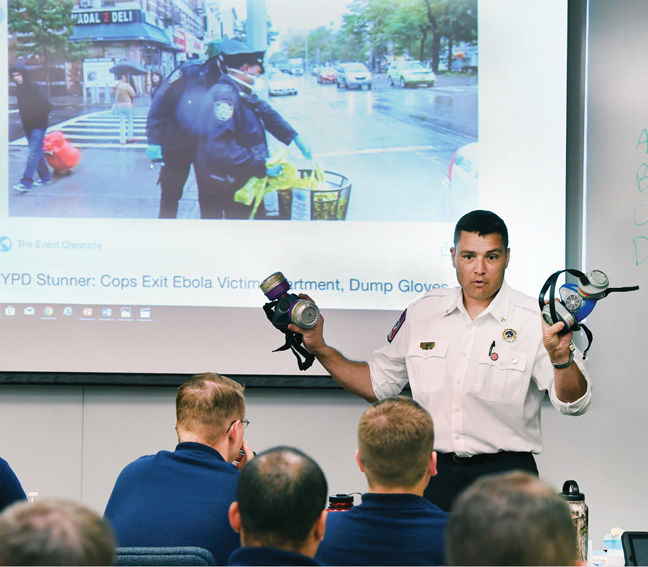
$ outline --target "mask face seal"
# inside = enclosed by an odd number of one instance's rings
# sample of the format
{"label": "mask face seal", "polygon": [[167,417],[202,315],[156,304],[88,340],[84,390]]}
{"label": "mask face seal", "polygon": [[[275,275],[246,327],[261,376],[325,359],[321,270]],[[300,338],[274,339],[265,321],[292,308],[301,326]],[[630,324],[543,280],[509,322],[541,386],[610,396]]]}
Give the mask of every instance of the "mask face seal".
{"label": "mask face seal", "polygon": [[[588,345],[583,354],[584,359],[591,345],[593,338],[591,331],[581,322],[593,311],[597,301],[606,297],[609,293],[633,291],[638,290],[639,286],[613,288],[609,287],[609,280],[606,274],[600,270],[592,270],[587,274],[575,269],[558,270],[550,276],[543,285],[539,295],[539,306],[544,320],[550,325],[560,322],[564,322],[564,327],[559,334],[564,334],[571,331],[583,330],[588,338]],[[564,272],[568,273],[578,278],[578,284],[566,283],[559,288],[559,298],[554,297],[558,276]],[[545,295],[549,290],[549,301],[545,301]]]}

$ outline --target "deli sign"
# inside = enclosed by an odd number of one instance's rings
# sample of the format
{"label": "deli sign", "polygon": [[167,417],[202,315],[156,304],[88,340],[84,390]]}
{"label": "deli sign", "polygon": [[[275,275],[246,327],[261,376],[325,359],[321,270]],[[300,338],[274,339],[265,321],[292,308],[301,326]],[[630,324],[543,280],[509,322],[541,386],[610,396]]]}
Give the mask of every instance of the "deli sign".
{"label": "deli sign", "polygon": [[81,11],[71,13],[75,25],[110,24],[141,22],[142,18],[141,10],[129,9],[124,9],[120,10]]}

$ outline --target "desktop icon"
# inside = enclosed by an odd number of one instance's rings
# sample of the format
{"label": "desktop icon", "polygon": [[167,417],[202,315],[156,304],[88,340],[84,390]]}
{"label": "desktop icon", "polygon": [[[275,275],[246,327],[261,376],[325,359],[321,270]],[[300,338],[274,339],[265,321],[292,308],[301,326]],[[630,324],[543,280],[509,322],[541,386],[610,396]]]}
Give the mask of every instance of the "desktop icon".
{"label": "desktop icon", "polygon": [[71,316],[73,313],[73,309],[71,306],[67,306],[63,308],[63,315],[67,316]]}
{"label": "desktop icon", "polygon": [[85,317],[92,317],[93,311],[94,310],[90,307],[84,307],[82,311],[82,316]]}
{"label": "desktop icon", "polygon": [[103,309],[102,307],[101,313],[102,317],[107,318],[112,316],[112,309],[108,307],[104,307]]}
{"label": "desktop icon", "polygon": [[24,315],[35,315],[35,308],[32,306],[26,306],[23,311]]}
{"label": "desktop icon", "polygon": [[148,307],[144,308],[140,308],[139,314],[140,318],[144,319],[152,317],[151,316],[151,309]]}
{"label": "desktop icon", "polygon": [[130,307],[121,307],[120,312],[120,317],[123,318],[131,318],[132,316],[132,311]]}
{"label": "desktop icon", "polygon": [[16,314],[16,310],[14,306],[10,305],[9,305],[5,307],[4,314],[7,316],[13,316]]}
{"label": "desktop icon", "polygon": [[54,315],[54,311],[53,307],[49,306],[47,306],[43,308],[43,315],[46,317],[51,317]]}

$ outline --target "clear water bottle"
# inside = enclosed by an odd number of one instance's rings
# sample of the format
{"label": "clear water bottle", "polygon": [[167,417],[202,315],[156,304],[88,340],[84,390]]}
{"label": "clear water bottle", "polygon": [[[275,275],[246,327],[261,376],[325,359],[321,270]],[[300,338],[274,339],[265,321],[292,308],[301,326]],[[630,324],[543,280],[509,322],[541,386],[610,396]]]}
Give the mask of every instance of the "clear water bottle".
{"label": "clear water bottle", "polygon": [[587,564],[588,526],[588,508],[585,502],[585,495],[580,492],[577,482],[573,480],[568,480],[564,482],[561,495],[566,501],[570,510],[572,521],[576,527],[577,539],[577,561]]}

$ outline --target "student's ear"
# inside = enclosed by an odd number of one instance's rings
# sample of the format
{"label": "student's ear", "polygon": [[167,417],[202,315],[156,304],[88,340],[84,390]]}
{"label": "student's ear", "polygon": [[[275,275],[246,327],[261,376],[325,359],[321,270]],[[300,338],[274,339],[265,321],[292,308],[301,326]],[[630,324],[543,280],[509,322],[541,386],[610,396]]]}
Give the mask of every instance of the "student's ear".
{"label": "student's ear", "polygon": [[432,451],[430,455],[429,461],[428,464],[428,472],[430,475],[432,477],[437,475],[437,455],[436,451]]}
{"label": "student's ear", "polygon": [[228,512],[228,516],[229,522],[232,528],[236,533],[240,533],[241,529],[241,519],[239,507],[238,502],[234,501],[230,506]]}
{"label": "student's ear", "polygon": [[360,471],[364,473],[365,471],[360,459],[359,455],[359,451],[360,450],[356,449],[355,456],[356,462],[360,470]]}
{"label": "student's ear", "polygon": [[325,508],[321,513],[318,519],[315,524],[314,531],[314,536],[319,543],[324,537],[326,525],[326,521],[328,512]]}

